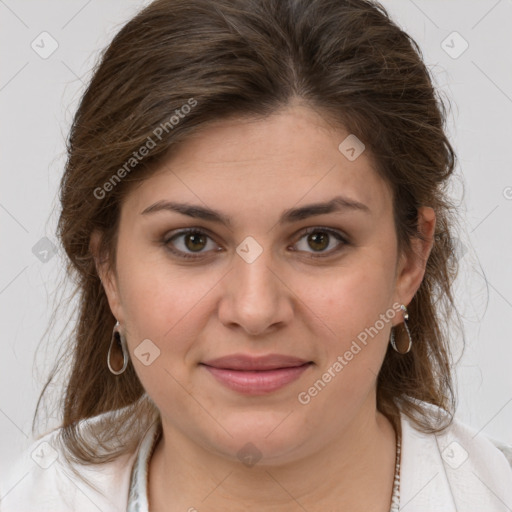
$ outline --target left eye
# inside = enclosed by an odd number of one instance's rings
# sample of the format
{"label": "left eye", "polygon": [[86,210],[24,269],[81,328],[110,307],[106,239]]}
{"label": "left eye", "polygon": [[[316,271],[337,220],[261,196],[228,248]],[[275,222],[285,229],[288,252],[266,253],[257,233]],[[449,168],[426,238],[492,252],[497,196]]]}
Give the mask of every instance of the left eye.
{"label": "left eye", "polygon": [[[314,253],[321,253],[320,257],[327,253],[328,255],[340,249],[343,245],[347,245],[348,241],[337,231],[327,228],[322,228],[317,227],[313,228],[310,228],[300,236],[299,242],[305,238],[306,240],[307,247],[312,248]],[[332,245],[333,238],[339,242],[333,246],[335,248],[328,251],[325,249]],[[314,258],[317,254],[312,254]],[[300,248],[297,250],[305,250]]]}
{"label": "left eye", "polygon": [[[164,240],[164,244],[172,253],[184,258],[200,258],[202,253],[209,252],[209,250],[218,250],[218,246],[205,231],[195,228],[180,231],[169,237]],[[314,227],[309,229],[302,233],[296,245],[300,245],[300,243],[304,238],[308,247],[304,248],[299,248],[295,250],[308,252],[307,248],[313,249],[312,253],[312,257],[320,257],[330,254],[339,250],[345,245],[350,243],[337,231],[327,228]],[[175,241],[180,240],[180,245]],[[211,242],[210,247],[208,247],[208,242]],[[338,243],[332,243],[335,239]],[[327,250],[330,246],[331,250]]]}

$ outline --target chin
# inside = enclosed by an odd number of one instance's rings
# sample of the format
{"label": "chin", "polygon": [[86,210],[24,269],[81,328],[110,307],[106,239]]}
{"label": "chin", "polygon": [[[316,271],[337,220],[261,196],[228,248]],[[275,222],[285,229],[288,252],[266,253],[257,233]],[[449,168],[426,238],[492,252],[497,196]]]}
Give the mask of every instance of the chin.
{"label": "chin", "polygon": [[256,464],[260,466],[277,466],[291,462],[305,455],[305,443],[312,437],[304,430],[304,422],[301,426],[282,419],[287,415],[283,414],[276,422],[273,414],[270,418],[253,417],[251,422],[249,416],[242,422],[224,423],[223,425],[232,436],[231,438],[223,429],[221,438],[210,439],[206,442],[210,450],[230,460],[238,460],[249,467]]}

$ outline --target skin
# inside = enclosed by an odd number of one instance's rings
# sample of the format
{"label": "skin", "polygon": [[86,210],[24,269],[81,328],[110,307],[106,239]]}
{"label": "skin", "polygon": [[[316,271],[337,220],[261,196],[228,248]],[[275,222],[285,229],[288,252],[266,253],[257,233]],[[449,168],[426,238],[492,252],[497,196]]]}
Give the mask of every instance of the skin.
{"label": "skin", "polygon": [[[410,256],[398,255],[390,189],[374,170],[367,151],[351,162],[337,148],[349,133],[328,124],[317,112],[297,102],[265,119],[231,119],[214,122],[183,143],[152,176],[129,194],[122,205],[115,272],[96,261],[113,314],[121,324],[137,375],[162,414],[163,436],[150,461],[148,492],[151,511],[283,511],[316,510],[389,511],[395,462],[395,432],[389,420],[376,410],[376,379],[386,351],[392,326],[404,321],[400,312],[305,406],[296,397],[315,383],[362,332],[396,303],[408,305],[421,283],[432,244],[436,216],[431,207],[420,208],[419,226],[428,241],[413,240],[415,252]],[[199,363],[208,359],[240,352],[253,355],[275,353],[292,355],[315,362],[297,380],[266,396],[247,396],[220,385]],[[284,210],[312,203],[325,202],[339,194],[368,205],[369,213],[351,210],[322,214],[283,225],[277,221]],[[231,227],[169,211],[140,215],[145,208],[163,199],[211,207],[232,218]],[[172,254],[161,240],[186,227],[203,228],[210,237],[196,245],[182,235],[167,245],[200,258],[191,261]],[[345,246],[333,236],[316,246],[303,231],[310,227],[328,227],[349,238]],[[159,357],[146,367],[133,353],[143,339],[150,339],[160,350]],[[253,237],[264,251],[250,264],[235,251],[247,236]],[[253,467],[242,464],[236,453],[250,441],[263,456]],[[90,239],[93,253],[98,244],[98,232]]]}

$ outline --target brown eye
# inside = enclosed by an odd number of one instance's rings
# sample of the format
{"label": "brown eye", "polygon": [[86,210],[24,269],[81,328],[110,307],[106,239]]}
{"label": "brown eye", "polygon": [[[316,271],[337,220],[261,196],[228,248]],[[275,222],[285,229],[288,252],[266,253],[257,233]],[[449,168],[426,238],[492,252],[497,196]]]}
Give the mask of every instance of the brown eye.
{"label": "brown eye", "polygon": [[319,250],[320,251],[324,250],[329,244],[329,237],[326,233],[317,231],[308,235],[307,239],[309,244],[315,251]]}
{"label": "brown eye", "polygon": [[[297,250],[308,252],[313,257],[317,257],[328,256],[342,249],[345,245],[349,245],[348,240],[337,231],[328,228],[314,227],[303,232],[297,244],[299,246]],[[300,244],[303,239],[305,239],[305,243]],[[330,247],[332,250],[325,250]]]}
{"label": "brown eye", "polygon": [[[206,256],[210,253],[222,250],[207,233],[200,229],[196,228],[191,228],[179,231],[170,236],[165,237],[162,244],[171,252],[181,258],[199,258]],[[345,246],[350,244],[348,240],[338,231],[328,228],[315,227],[309,229],[303,233],[296,245],[304,245],[295,250],[308,253],[312,257],[318,257],[329,256],[341,250]],[[301,242],[304,238],[305,242]]]}
{"label": "brown eye", "polygon": [[171,236],[167,236],[163,241],[163,243],[170,252],[183,258],[199,258],[218,247],[208,234],[201,230],[193,228],[180,231]]}
{"label": "brown eye", "polygon": [[200,251],[206,245],[206,241],[207,237],[203,234],[196,232],[192,233],[187,233],[184,238],[185,242],[185,246],[192,251]]}

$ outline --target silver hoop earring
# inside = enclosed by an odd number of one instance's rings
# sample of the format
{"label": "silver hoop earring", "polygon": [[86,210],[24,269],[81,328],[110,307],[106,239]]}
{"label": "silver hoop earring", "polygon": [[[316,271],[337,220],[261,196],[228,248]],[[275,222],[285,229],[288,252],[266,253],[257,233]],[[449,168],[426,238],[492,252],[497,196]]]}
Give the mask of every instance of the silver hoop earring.
{"label": "silver hoop earring", "polygon": [[409,344],[407,350],[404,352],[400,352],[397,348],[396,344],[395,339],[394,327],[391,328],[391,332],[390,343],[395,351],[401,354],[407,354],[411,350],[412,344],[412,339],[410,331],[407,324],[409,317],[407,309],[402,303],[400,307],[403,313],[404,322],[404,326],[407,332],[409,339]]}
{"label": "silver hoop earring", "polygon": [[[123,373],[126,369],[129,361],[128,355],[128,351],[125,338],[122,335],[120,331],[120,325],[118,321],[117,321],[113,329],[112,335],[107,357],[107,364],[109,369],[111,373],[115,375],[119,375]],[[112,349],[114,341],[118,342],[120,341],[121,348],[123,355],[123,365],[121,369],[117,371],[113,369],[110,362]]]}

